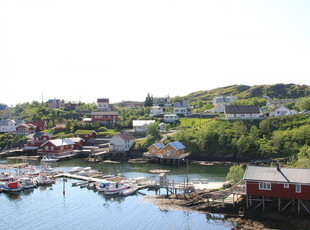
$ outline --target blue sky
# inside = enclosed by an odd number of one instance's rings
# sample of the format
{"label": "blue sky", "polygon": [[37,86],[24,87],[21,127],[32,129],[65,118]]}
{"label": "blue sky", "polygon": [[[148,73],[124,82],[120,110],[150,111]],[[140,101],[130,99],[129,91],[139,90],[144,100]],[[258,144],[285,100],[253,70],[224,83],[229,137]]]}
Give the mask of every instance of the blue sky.
{"label": "blue sky", "polygon": [[0,5],[0,78],[1,84],[0,101],[9,105],[34,100],[41,101],[42,91],[45,100],[55,98],[93,102],[98,98],[107,97],[113,102],[124,100],[132,100],[143,101],[148,92],[155,96],[183,96],[196,91],[236,84],[252,85],[282,83],[310,84],[310,46],[310,5],[309,1],[264,1],[238,0],[232,1],[216,0],[212,1],[200,0],[137,0],[133,1],[117,0],[112,1],[98,0],[1,0]]}

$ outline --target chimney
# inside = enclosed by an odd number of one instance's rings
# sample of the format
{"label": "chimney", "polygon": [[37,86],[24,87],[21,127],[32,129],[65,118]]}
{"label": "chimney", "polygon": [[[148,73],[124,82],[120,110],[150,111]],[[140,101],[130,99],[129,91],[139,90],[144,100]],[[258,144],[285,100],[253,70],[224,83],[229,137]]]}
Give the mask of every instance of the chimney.
{"label": "chimney", "polygon": [[277,171],[281,171],[280,170],[279,162],[277,160],[276,165]]}

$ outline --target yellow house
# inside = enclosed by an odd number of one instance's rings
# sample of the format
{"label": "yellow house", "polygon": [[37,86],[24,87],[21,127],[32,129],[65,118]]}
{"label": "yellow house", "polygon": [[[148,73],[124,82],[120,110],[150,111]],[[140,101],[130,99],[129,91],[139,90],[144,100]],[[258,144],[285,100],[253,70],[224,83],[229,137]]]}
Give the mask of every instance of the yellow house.
{"label": "yellow house", "polygon": [[172,142],[166,145],[162,150],[163,157],[164,156],[168,156],[166,157],[175,156],[179,156],[185,153],[185,146],[179,142],[177,140],[176,142]]}
{"label": "yellow house", "polygon": [[156,144],[152,144],[148,149],[148,153],[151,154],[162,154],[162,149],[165,147],[160,143],[154,143]]}

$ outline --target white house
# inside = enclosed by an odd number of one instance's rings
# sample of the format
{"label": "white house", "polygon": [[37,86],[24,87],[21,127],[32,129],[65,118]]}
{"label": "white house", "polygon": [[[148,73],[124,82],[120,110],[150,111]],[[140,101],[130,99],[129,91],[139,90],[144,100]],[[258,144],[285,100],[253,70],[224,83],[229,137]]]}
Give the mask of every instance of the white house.
{"label": "white house", "polygon": [[135,137],[128,133],[121,133],[123,134],[118,134],[113,136],[110,141],[110,145],[109,150],[112,152],[120,152],[120,153],[129,151],[130,148],[134,145],[135,141]]}
{"label": "white house", "polygon": [[162,122],[162,123],[159,124],[159,128],[160,132],[165,132],[166,130],[166,124]]}
{"label": "white house", "polygon": [[278,116],[283,116],[289,113],[290,111],[289,109],[284,106],[280,106],[278,107],[277,107],[271,110],[269,114],[271,115],[269,116],[280,117]]}
{"label": "white house", "polygon": [[146,132],[147,130],[147,126],[152,123],[155,123],[155,120],[133,120],[132,123],[133,121],[133,126],[134,132]]}
{"label": "white house", "polygon": [[233,96],[218,96],[213,99],[213,103],[215,112],[219,113],[223,113],[225,108],[225,106],[227,106],[231,105],[231,103],[237,100],[237,97]]}
{"label": "white house", "polygon": [[150,108],[150,115],[151,117],[162,114],[164,113],[163,108],[163,107],[158,106],[154,106]]}
{"label": "white house", "polygon": [[185,116],[186,118],[189,114],[190,116],[193,112],[193,106],[190,105],[189,102],[175,102],[173,106],[174,114],[181,115]]}
{"label": "white house", "polygon": [[164,117],[164,122],[175,122],[179,120],[179,116],[176,114],[165,114]]}
{"label": "white house", "polygon": [[171,98],[168,96],[164,97],[154,97],[153,100],[153,105],[156,106],[170,107],[169,108],[171,107]]}
{"label": "white house", "polygon": [[106,111],[111,110],[110,107],[109,103],[109,99],[107,98],[99,98],[101,99],[97,99],[98,112],[99,111]]}
{"label": "white house", "polygon": [[259,106],[225,106],[225,111],[224,109],[226,119],[238,119],[236,118],[245,119],[258,119],[261,113]]}
{"label": "white house", "polygon": [[289,103],[296,103],[297,100],[295,99],[288,99],[282,100],[282,99],[280,100],[267,100],[266,105],[266,106],[271,107],[278,107],[283,106]]}
{"label": "white house", "polygon": [[1,120],[0,123],[0,132],[4,133],[7,132],[15,132],[16,130],[16,122],[13,120],[7,119],[9,120]]}

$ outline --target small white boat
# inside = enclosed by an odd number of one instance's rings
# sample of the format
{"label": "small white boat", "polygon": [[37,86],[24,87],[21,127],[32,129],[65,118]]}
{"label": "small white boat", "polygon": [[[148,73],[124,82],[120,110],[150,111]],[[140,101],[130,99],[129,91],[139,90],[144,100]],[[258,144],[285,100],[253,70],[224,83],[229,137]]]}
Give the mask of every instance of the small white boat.
{"label": "small white boat", "polygon": [[20,185],[21,185],[23,189],[31,189],[35,187],[35,185],[31,179],[26,177],[22,178],[20,180]]}
{"label": "small white boat", "polygon": [[76,174],[82,176],[87,176],[87,177],[99,174],[99,171],[95,170],[92,170],[91,167],[85,167],[85,168],[81,170],[81,171]]}
{"label": "small white boat", "polygon": [[52,177],[46,175],[46,174],[42,174],[37,178],[36,179],[37,183],[40,185],[50,185],[56,182],[55,181],[55,180],[52,179]]}
{"label": "small white boat", "polygon": [[76,174],[84,169],[81,167],[74,167],[67,172],[71,174]]}
{"label": "small white boat", "polygon": [[49,163],[58,161],[60,159],[54,159],[50,157],[44,156],[43,157],[41,160],[41,162]]}
{"label": "small white boat", "polygon": [[125,196],[135,193],[138,189],[137,187],[131,187],[126,189],[125,189],[119,192],[121,193],[118,194]]}
{"label": "small white boat", "polygon": [[14,192],[19,192],[23,189],[22,188],[19,182],[17,181],[5,181],[7,182],[2,182],[0,185],[1,189],[5,192],[9,192],[7,193]]}
{"label": "small white boat", "polygon": [[124,190],[128,188],[128,185],[126,184],[120,184],[116,182],[111,182],[107,188],[103,190],[106,195],[114,195],[119,194]]}
{"label": "small white boat", "polygon": [[8,172],[2,172],[0,176],[0,181],[9,181],[13,179],[13,176],[10,176],[12,175]]}
{"label": "small white boat", "polygon": [[56,174],[56,172],[53,168],[48,165],[43,165],[45,166],[42,166],[41,170],[41,174],[44,173],[42,174],[51,175],[49,176],[54,175]]}
{"label": "small white boat", "polygon": [[41,173],[33,166],[26,168],[28,170],[24,173],[28,176],[31,177],[37,176]]}

